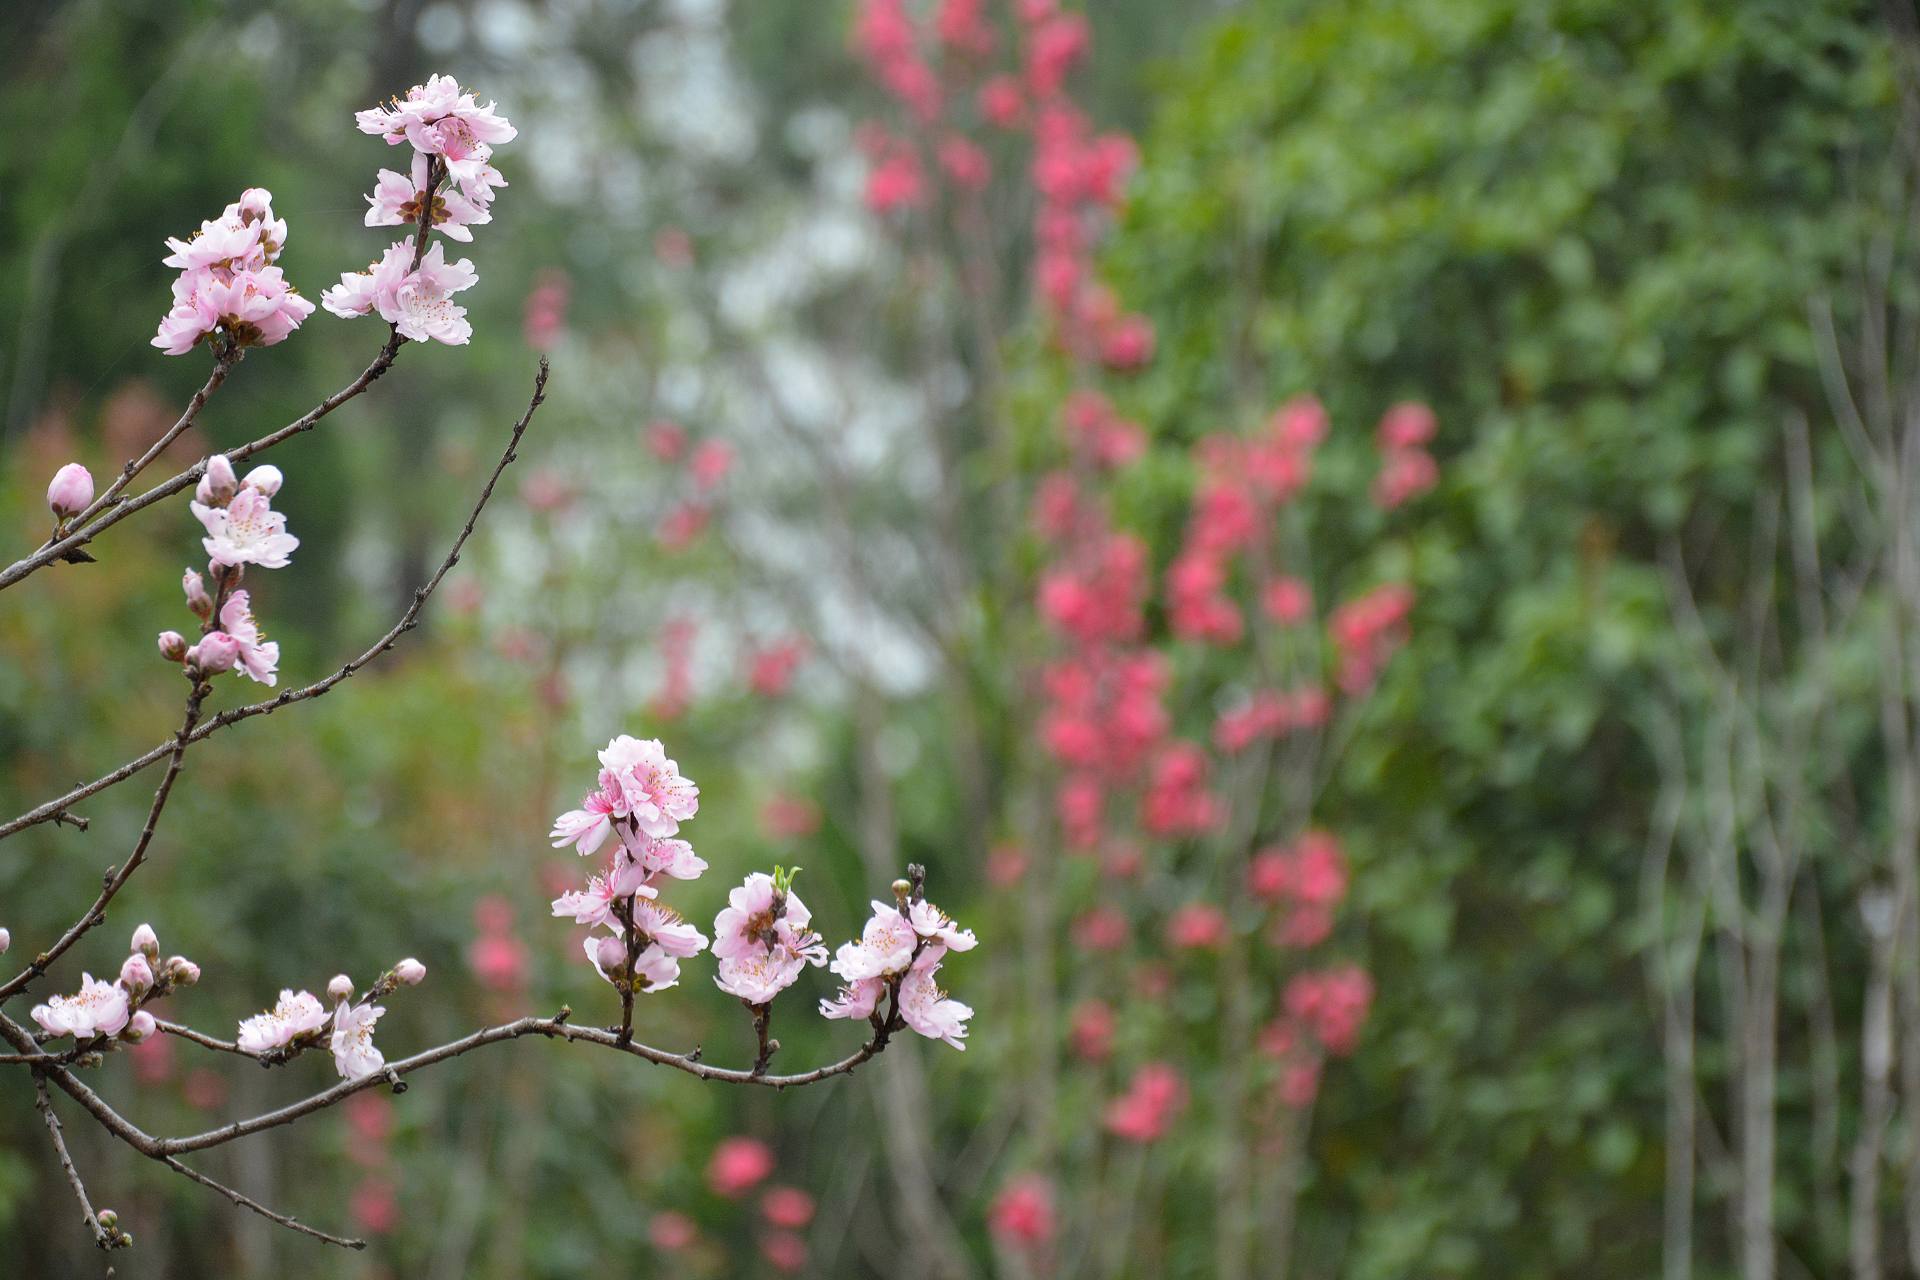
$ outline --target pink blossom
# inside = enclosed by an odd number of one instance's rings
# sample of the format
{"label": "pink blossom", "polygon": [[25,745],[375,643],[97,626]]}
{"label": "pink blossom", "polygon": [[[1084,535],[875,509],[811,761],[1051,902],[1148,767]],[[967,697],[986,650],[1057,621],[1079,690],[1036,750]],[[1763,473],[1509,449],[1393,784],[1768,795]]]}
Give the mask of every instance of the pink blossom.
{"label": "pink blossom", "polygon": [[1111,369],[1125,371],[1141,368],[1151,360],[1155,347],[1155,333],[1152,323],[1144,316],[1133,314],[1122,317],[1107,329],[1101,342],[1101,360]]}
{"label": "pink blossom", "polygon": [[1168,921],[1166,935],[1169,946],[1183,950],[1214,950],[1225,944],[1228,934],[1228,924],[1224,913],[1216,906],[1206,903],[1188,903],[1176,910]]}
{"label": "pink blossom", "polygon": [[938,148],[938,158],[942,169],[957,188],[967,191],[978,191],[984,189],[990,181],[992,172],[990,160],[984,150],[963,135],[954,134],[943,140]]}
{"label": "pink blossom", "polygon": [[738,1199],[769,1176],[775,1165],[772,1149],[765,1143],[750,1137],[737,1136],[725,1139],[717,1145],[707,1166],[706,1175],[708,1186],[717,1194],[730,1199]]}
{"label": "pink blossom", "polygon": [[918,935],[912,922],[893,907],[876,900],[871,903],[872,914],[865,924],[860,939],[842,945],[835,954],[830,970],[850,983],[869,979],[897,976],[907,971],[920,944]]}
{"label": "pink blossom", "polygon": [[665,550],[677,552],[692,544],[706,528],[711,516],[710,508],[704,503],[689,501],[675,504],[661,520],[656,536]]}
{"label": "pink blossom", "polygon": [[790,1230],[803,1230],[811,1221],[816,1211],[813,1197],[799,1188],[787,1186],[773,1186],[766,1191],[761,1202],[761,1212],[766,1221],[773,1226]]}
{"label": "pink blossom", "polygon": [[1298,974],[1290,981],[1284,994],[1284,1003],[1289,1016],[1309,1026],[1318,1040],[1331,1053],[1342,1055],[1351,1052],[1366,1018],[1373,995],[1373,982],[1364,971],[1352,965],[1321,972]]}
{"label": "pink blossom", "polygon": [[649,896],[657,896],[657,890],[621,883],[617,874],[591,876],[586,888],[561,894],[551,902],[552,915],[559,918],[570,918],[577,924],[614,926],[616,922],[615,907],[637,892]]}
{"label": "pink blossom", "polygon": [[59,468],[50,482],[47,492],[47,504],[56,518],[65,519],[77,515],[92,503],[94,496],[94,483],[89,470],[79,463],[68,463]]}
{"label": "pink blossom", "polygon": [[1284,576],[1269,580],[1262,589],[1262,607],[1269,617],[1283,626],[1294,625],[1305,619],[1312,609],[1311,589],[1299,578]]}
{"label": "pink blossom", "polygon": [[271,687],[277,683],[276,671],[279,652],[278,642],[264,641],[250,610],[250,595],[246,590],[233,591],[220,611],[221,627],[237,644],[237,668],[253,680]]}
{"label": "pink blossom", "polygon": [[760,1239],[761,1254],[775,1270],[788,1274],[795,1274],[805,1269],[808,1258],[808,1248],[802,1236],[790,1231],[772,1231]]}
{"label": "pink blossom", "polygon": [[[416,226],[420,215],[421,199],[429,178],[429,162],[426,153],[416,153],[408,176],[385,168],[378,171],[376,189],[366,197],[369,207],[363,223],[369,227],[402,225]],[[455,240],[468,243],[473,239],[469,226],[489,224],[491,193],[486,183],[475,188],[481,199],[473,199],[457,186],[448,186],[434,192],[429,224]]]}
{"label": "pink blossom", "polygon": [[685,451],[687,440],[685,428],[674,422],[666,420],[657,420],[648,424],[643,433],[643,440],[649,451],[658,459],[669,462],[677,461]]}
{"label": "pink blossom", "polygon": [[427,249],[417,269],[412,269],[413,237],[390,246],[380,261],[364,272],[344,273],[339,284],[322,293],[322,306],[344,319],[376,312],[404,337],[417,341],[434,340],[458,346],[469,342],[472,330],[464,308],[452,302],[451,297],[477,283],[477,275],[469,258],[450,264],[445,261],[443,244],[435,242]]}
{"label": "pink blossom", "polygon": [[1025,111],[1024,98],[1018,81],[1010,75],[997,75],[983,84],[978,93],[978,107],[983,118],[996,127],[1009,130],[1018,124]]}
{"label": "pink blossom", "polygon": [[1108,1103],[1104,1118],[1107,1129],[1117,1137],[1136,1143],[1151,1143],[1165,1136],[1172,1118],[1185,1106],[1186,1092],[1184,1081],[1176,1069],[1166,1063],[1147,1063],[1137,1070],[1126,1093]]}
{"label": "pink blossom", "polygon": [[203,675],[214,675],[223,673],[233,668],[239,657],[239,642],[232,636],[220,630],[205,634],[200,641],[186,650],[183,661]]}
{"label": "pink blossom", "polygon": [[1438,480],[1438,464],[1427,451],[1418,447],[1392,450],[1385,455],[1381,469],[1376,478],[1373,493],[1376,504],[1386,510],[1392,510],[1414,497],[1433,488]]}
{"label": "pink blossom", "polygon": [[556,819],[550,835],[554,847],[576,846],[580,855],[589,855],[597,851],[611,832],[616,807],[624,802],[619,795],[603,789],[585,795],[580,808],[568,811]]}
{"label": "pink blossom", "polygon": [[1433,439],[1437,429],[1437,420],[1431,408],[1420,402],[1409,401],[1395,404],[1386,411],[1377,428],[1377,443],[1383,451],[1407,449],[1425,445]]}
{"label": "pink blossom", "polygon": [[1105,1060],[1111,1053],[1113,1039],[1117,1028],[1117,1019],[1111,1007],[1106,1002],[1096,999],[1087,999],[1074,1006],[1069,1017],[1069,1040],[1075,1054],[1084,1060],[1096,1062]]}
{"label": "pink blossom", "polygon": [[317,1032],[326,1022],[329,1015],[319,1000],[308,992],[283,989],[274,1008],[239,1022],[236,1042],[240,1048],[257,1055],[288,1045],[296,1039]]}
{"label": "pink blossom", "polygon": [[474,145],[496,145],[511,141],[518,131],[489,104],[480,107],[471,92],[462,92],[453,76],[431,75],[425,84],[413,86],[404,97],[390,99],[388,104],[356,112],[356,124],[362,133],[383,136],[390,146],[409,140],[421,151],[449,156],[463,154]]}
{"label": "pink blossom", "polygon": [[196,268],[182,274],[174,284],[175,301],[150,343],[170,355],[184,355],[209,335],[223,332],[234,347],[274,345],[288,337],[314,310],[313,304],[292,289],[278,267],[265,266],[222,277],[207,268]]}
{"label": "pink blossom", "polygon": [[843,987],[835,998],[820,1000],[819,1010],[823,1017],[830,1019],[865,1019],[872,1015],[887,989],[887,979],[874,977],[854,981]]}
{"label": "pink blossom", "polygon": [[640,740],[624,734],[613,739],[599,757],[603,768],[601,787],[613,795],[616,815],[630,818],[641,833],[657,838],[675,835],[680,822],[692,818],[698,810],[698,787],[680,774],[677,764],[665,755],[659,739]]}
{"label": "pink blossom", "polygon": [[988,1213],[989,1226],[996,1237],[1020,1247],[1037,1248],[1051,1242],[1057,1228],[1053,1187],[1048,1179],[1038,1173],[1026,1173],[1011,1179],[994,1198]]}
{"label": "pink blossom", "polygon": [[1061,91],[1067,73],[1085,53],[1090,43],[1090,29],[1083,14],[1056,14],[1038,23],[1031,32],[1028,52],[1027,79],[1035,97],[1042,99],[1053,97]]}
{"label": "pink blossom", "polygon": [[716,917],[713,953],[719,961],[716,984],[724,991],[751,1004],[765,1004],[795,981],[806,966],[827,963],[826,948],[808,928],[810,913],[792,889],[780,890],[771,876],[752,872],[740,886],[730,891],[728,905]]}
{"label": "pink blossom", "polygon": [[1287,1106],[1298,1108],[1310,1105],[1317,1092],[1319,1077],[1319,1065],[1317,1061],[1307,1060],[1292,1063],[1283,1071],[1278,1090],[1279,1096]]}
{"label": "pink blossom", "polygon": [[399,1208],[396,1188],[391,1180],[376,1175],[361,1179],[350,1196],[350,1211],[359,1229],[374,1235],[389,1234],[399,1222]]}
{"label": "pink blossom", "polygon": [[54,995],[48,1003],[32,1007],[31,1018],[54,1038],[72,1035],[81,1041],[92,1037],[118,1035],[127,1025],[130,1015],[128,992],[117,984],[97,980],[84,973],[80,990],[73,996]]}
{"label": "pink blossom", "polygon": [[710,492],[724,479],[731,469],[735,456],[733,447],[724,440],[708,440],[695,447],[689,459],[688,469],[697,489]]}
{"label": "pink blossom", "polygon": [[676,1211],[667,1210],[655,1214],[649,1223],[649,1241],[657,1248],[667,1252],[678,1252],[691,1246],[698,1239],[698,1230],[692,1219]]}
{"label": "pink blossom", "polygon": [[223,507],[211,507],[195,500],[189,507],[208,532],[202,545],[215,565],[231,566],[253,564],[263,568],[284,568],[292,551],[299,547],[299,539],[286,532],[286,516],[271,509],[270,498],[254,489],[243,488]]}
{"label": "pink blossom", "polygon": [[154,985],[154,973],[145,955],[136,952],[127,958],[119,972],[118,983],[130,996],[140,997]]}
{"label": "pink blossom", "polygon": [[357,1006],[343,1005],[336,1011],[331,1039],[331,1048],[337,1070],[344,1079],[360,1080],[385,1066],[384,1056],[372,1042],[373,1027],[385,1011],[383,1007],[362,1004]]}
{"label": "pink blossom", "polygon": [[909,1027],[921,1035],[944,1042],[957,1049],[965,1050],[963,1042],[967,1034],[966,1020],[973,1015],[972,1007],[950,998],[936,986],[935,977],[940,967],[937,963],[923,968],[916,965],[900,980],[899,1005],[902,1016]]}
{"label": "pink blossom", "polygon": [[184,660],[188,647],[184,638],[178,631],[166,630],[159,633],[157,637],[157,648],[163,658],[170,661],[179,662]]}
{"label": "pink blossom", "polygon": [[1130,935],[1130,925],[1125,914],[1112,905],[1102,904],[1091,909],[1077,918],[1071,926],[1070,935],[1075,947],[1095,953],[1116,951],[1125,946]]}
{"label": "pink blossom", "polygon": [[972,929],[962,929],[945,913],[929,901],[922,899],[912,903],[907,913],[908,920],[916,936],[930,943],[937,943],[948,950],[961,953],[972,950],[978,944]]}

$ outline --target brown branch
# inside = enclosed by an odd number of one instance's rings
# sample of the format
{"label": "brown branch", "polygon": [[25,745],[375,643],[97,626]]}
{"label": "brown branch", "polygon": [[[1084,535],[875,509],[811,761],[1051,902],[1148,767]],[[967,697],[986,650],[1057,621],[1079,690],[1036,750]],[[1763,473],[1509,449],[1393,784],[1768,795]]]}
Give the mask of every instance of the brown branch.
{"label": "brown branch", "polygon": [[336,1236],[299,1222],[296,1218],[273,1211],[240,1192],[190,1168],[172,1157],[162,1157],[161,1163],[199,1184],[215,1190],[235,1203],[287,1228],[331,1244],[351,1250],[362,1250],[366,1248],[366,1240]]}
{"label": "brown branch", "polygon": [[[189,746],[241,720],[270,713],[289,705],[320,696],[368,665],[416,625],[424,604],[454,565],[506,466],[513,462],[518,444],[544,398],[550,368],[543,357],[536,377],[534,394],[524,414],[515,427],[509,445],[448,554],[429,581],[414,593],[413,601],[394,627],[360,655],[328,676],[302,688],[288,690],[272,698],[228,710],[211,717],[188,736]],[[54,819],[73,804],[122,782],[166,756],[175,744],[168,742],[157,746],[99,778],[0,825],[0,840],[31,826]]]}
{"label": "brown branch", "polygon": [[211,687],[196,676],[186,704],[184,720],[174,739],[168,768],[155,792],[145,823],[131,855],[117,873],[109,872],[102,889],[92,905],[49,949],[36,955],[28,967],[0,987],[0,1002],[18,994],[91,929],[104,921],[106,908],[147,857],[160,817],[182,768],[185,753]]}
{"label": "brown branch", "polygon": [[52,1108],[44,1078],[35,1077],[36,1096],[35,1105],[42,1115],[59,1163],[71,1189],[82,1210],[87,1225],[100,1249],[108,1250],[131,1243],[131,1238],[117,1229],[102,1223],[92,1206],[88,1194],[69,1153],[63,1137],[61,1123]]}

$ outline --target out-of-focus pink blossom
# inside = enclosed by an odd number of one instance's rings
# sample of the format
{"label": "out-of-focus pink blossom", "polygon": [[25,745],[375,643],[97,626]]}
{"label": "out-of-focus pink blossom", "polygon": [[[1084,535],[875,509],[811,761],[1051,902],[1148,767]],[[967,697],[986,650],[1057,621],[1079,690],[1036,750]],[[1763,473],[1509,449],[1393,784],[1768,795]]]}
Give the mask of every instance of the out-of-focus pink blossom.
{"label": "out-of-focus pink blossom", "polygon": [[953,134],[942,140],[938,150],[940,166],[954,186],[964,191],[981,191],[989,184],[992,174],[991,163],[985,151],[963,135]]}
{"label": "out-of-focus pink blossom", "polygon": [[808,1258],[808,1251],[805,1239],[793,1231],[777,1230],[765,1234],[760,1241],[761,1254],[774,1269],[784,1274],[796,1274],[805,1269]]}
{"label": "out-of-focus pink blossom", "polygon": [[1169,946],[1182,950],[1215,950],[1227,941],[1228,926],[1225,914],[1211,903],[1196,902],[1183,905],[1172,914],[1166,927],[1166,938]]}
{"label": "out-of-focus pink blossom", "polygon": [[761,830],[771,839],[799,839],[815,834],[820,828],[822,817],[819,807],[804,796],[782,792],[768,797],[760,809]]}
{"label": "out-of-focus pink blossom", "polygon": [[379,1175],[370,1175],[359,1182],[350,1196],[350,1211],[357,1228],[372,1235],[384,1235],[392,1232],[399,1222],[399,1209],[397,1191],[391,1180]]}
{"label": "out-of-focus pink blossom", "polygon": [[1026,1173],[1009,1180],[994,1199],[988,1213],[989,1226],[996,1237],[1016,1247],[1034,1249],[1047,1245],[1053,1238],[1057,1227],[1053,1187],[1049,1180],[1037,1173]]}
{"label": "out-of-focus pink blossom", "polygon": [[706,1180],[711,1190],[725,1198],[738,1199],[767,1178],[773,1171],[775,1162],[772,1150],[765,1142],[747,1136],[734,1136],[723,1140],[716,1147],[706,1168]]}
{"label": "out-of-focus pink blossom", "polygon": [[692,1246],[698,1238],[697,1226],[687,1215],[673,1210],[666,1210],[654,1214],[649,1223],[649,1238],[654,1247],[666,1252],[679,1252]]}
{"label": "out-of-focus pink blossom", "polygon": [[804,1229],[812,1220],[815,1212],[814,1198],[800,1188],[789,1186],[774,1186],[768,1188],[761,1200],[761,1214],[770,1225],[790,1230]]}
{"label": "out-of-focus pink blossom", "polygon": [[1166,1063],[1147,1063],[1138,1068],[1125,1093],[1109,1102],[1104,1116],[1106,1128],[1117,1137],[1127,1141],[1144,1144],[1157,1141],[1165,1136],[1172,1121],[1186,1105],[1186,1086],[1178,1070]]}
{"label": "out-of-focus pink blossom", "polygon": [[1437,420],[1431,408],[1423,403],[1410,401],[1396,404],[1388,409],[1377,427],[1377,445],[1384,451],[1407,449],[1425,445],[1433,439],[1437,429]]}
{"label": "out-of-focus pink blossom", "polygon": [[999,128],[1010,129],[1018,126],[1025,113],[1024,95],[1016,78],[1005,74],[992,77],[981,86],[977,96],[977,103],[981,116],[989,123]]}
{"label": "out-of-focus pink blossom", "polygon": [[677,422],[661,419],[649,423],[644,429],[643,438],[646,448],[660,461],[676,462],[684,455],[688,441],[686,429]]}
{"label": "out-of-focus pink blossom", "polygon": [[1075,1005],[1069,1016],[1069,1040],[1075,1054],[1085,1060],[1095,1062],[1105,1060],[1111,1053],[1113,1040],[1117,1029],[1117,1019],[1110,1005],[1098,999],[1086,999]]}

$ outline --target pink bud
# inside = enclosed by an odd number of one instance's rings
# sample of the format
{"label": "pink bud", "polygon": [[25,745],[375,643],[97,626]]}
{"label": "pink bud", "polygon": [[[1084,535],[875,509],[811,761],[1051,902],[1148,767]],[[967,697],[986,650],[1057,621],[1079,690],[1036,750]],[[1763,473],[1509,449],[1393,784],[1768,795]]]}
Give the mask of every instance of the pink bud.
{"label": "pink bud", "polygon": [[137,996],[142,995],[153,986],[154,976],[151,966],[144,955],[136,953],[129,956],[123,964],[119,977],[119,983],[130,995]]}
{"label": "pink bud", "polygon": [[354,987],[350,978],[344,974],[338,974],[328,984],[327,991],[329,998],[337,1003],[352,1000],[354,993]]}
{"label": "pink bud", "polygon": [[58,470],[50,483],[47,493],[48,505],[55,516],[63,519],[79,514],[94,500],[94,482],[88,470],[79,463],[68,463]]}
{"label": "pink bud", "polygon": [[11,941],[10,931],[4,927],[0,927],[0,955],[10,949]]}
{"label": "pink bud", "polygon": [[212,600],[206,590],[202,576],[198,571],[190,568],[184,571],[182,582],[183,590],[188,604],[193,613],[202,618],[207,618],[212,613]]}
{"label": "pink bud", "polygon": [[180,986],[190,986],[198,983],[201,973],[200,967],[184,957],[176,955],[168,959],[165,966],[165,971],[174,984]]}
{"label": "pink bud", "polygon": [[420,985],[426,975],[426,968],[419,960],[410,957],[401,961],[395,967],[395,975],[401,983],[410,986]]}
{"label": "pink bud", "polygon": [[600,938],[597,943],[596,957],[600,968],[610,974],[624,971],[626,960],[626,949],[624,941],[617,936],[609,935]]}
{"label": "pink bud", "polygon": [[274,465],[261,465],[251,470],[241,481],[242,487],[251,487],[267,497],[272,497],[279,491],[283,483],[283,473]]}
{"label": "pink bud", "polygon": [[209,675],[222,673],[232,669],[237,659],[239,650],[238,642],[230,635],[220,630],[208,634],[197,644],[186,650],[185,661],[203,674]]}
{"label": "pink bud", "polygon": [[224,454],[217,454],[208,459],[205,471],[196,489],[196,499],[204,505],[215,506],[225,506],[237,492],[238,484],[231,464]]}
{"label": "pink bud", "polygon": [[157,639],[158,649],[162,657],[170,661],[179,662],[184,660],[188,647],[184,638],[176,631],[169,630],[159,633]]}
{"label": "pink bud", "polygon": [[132,950],[143,955],[150,961],[157,961],[159,957],[159,947],[156,933],[149,923],[141,923],[132,934],[131,945]]}
{"label": "pink bud", "polygon": [[133,1014],[120,1036],[129,1043],[140,1043],[154,1034],[157,1029],[157,1024],[152,1014],[144,1010],[137,1010]]}

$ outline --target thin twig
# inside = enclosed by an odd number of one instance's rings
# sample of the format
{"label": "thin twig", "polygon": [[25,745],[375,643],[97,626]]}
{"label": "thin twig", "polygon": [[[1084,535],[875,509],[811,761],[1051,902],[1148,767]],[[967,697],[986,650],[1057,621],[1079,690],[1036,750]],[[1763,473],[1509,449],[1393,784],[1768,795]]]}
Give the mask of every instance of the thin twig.
{"label": "thin twig", "polygon": [[189,1167],[172,1157],[163,1157],[160,1162],[193,1181],[218,1192],[235,1203],[287,1228],[331,1244],[351,1250],[362,1250],[366,1248],[366,1240],[337,1236],[302,1223],[293,1217],[275,1212],[240,1192]]}
{"label": "thin twig", "polygon": [[35,1082],[36,1096],[35,1105],[42,1115],[61,1168],[82,1211],[87,1225],[100,1249],[109,1250],[118,1247],[129,1240],[123,1234],[102,1224],[95,1211],[65,1143],[60,1120],[52,1108],[44,1077],[37,1076]]}
{"label": "thin twig", "polygon": [[[448,554],[430,580],[414,593],[414,599],[396,624],[369,648],[327,677],[299,689],[291,689],[269,699],[224,711],[208,719],[188,736],[189,746],[235,723],[319,696],[371,663],[415,626],[424,604],[458,560],[459,554],[489,499],[502,472],[515,458],[515,449],[544,397],[549,370],[543,357],[536,379],[534,396],[516,426],[507,449]],[[0,839],[54,818],[73,804],[118,784],[166,756],[174,743],[161,744],[103,776],[0,825]]]}
{"label": "thin twig", "polygon": [[211,687],[196,676],[188,698],[183,723],[174,740],[168,767],[154,795],[145,823],[131,855],[116,873],[111,873],[91,907],[61,935],[49,949],[36,955],[28,967],[0,987],[0,1002],[18,994],[91,929],[105,920],[105,909],[146,859],[160,817],[182,768],[185,753]]}

